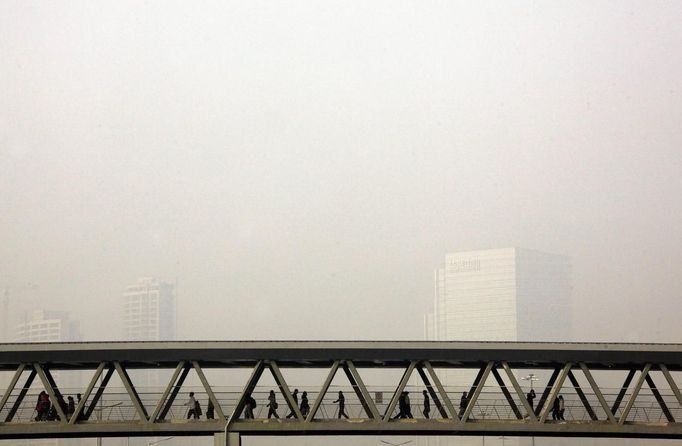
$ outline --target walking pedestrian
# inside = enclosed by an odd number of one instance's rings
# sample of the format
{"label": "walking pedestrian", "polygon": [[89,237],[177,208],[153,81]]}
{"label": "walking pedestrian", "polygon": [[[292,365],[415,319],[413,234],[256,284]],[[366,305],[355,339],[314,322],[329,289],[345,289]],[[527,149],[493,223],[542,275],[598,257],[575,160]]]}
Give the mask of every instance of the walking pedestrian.
{"label": "walking pedestrian", "polygon": [[190,392],[188,401],[184,405],[188,407],[188,410],[186,418],[187,419],[193,418],[194,419],[198,419],[197,408],[197,402],[194,396],[194,392]]}
{"label": "walking pedestrian", "polygon": [[398,399],[398,413],[392,418],[395,419],[401,419],[406,418],[405,392],[401,392],[401,393]]}
{"label": "walking pedestrian", "polygon": [[560,395],[559,398],[559,420],[565,421],[564,415],[565,409],[565,402],[563,396]]}
{"label": "walking pedestrian", "polygon": [[468,402],[468,398],[466,390],[465,392],[463,392],[461,397],[460,399],[459,412],[459,416],[461,419],[467,407]]}
{"label": "walking pedestrian", "polygon": [[215,410],[214,405],[212,399],[209,398],[207,405],[206,416],[207,419],[214,419],[214,412]]}
{"label": "walking pedestrian", "polygon": [[414,417],[413,416],[411,412],[411,405],[408,391],[404,391],[403,393],[404,397],[403,401],[404,405],[404,416],[411,419]]}
{"label": "walking pedestrian", "polygon": [[535,392],[532,388],[528,394],[527,394],[526,398],[531,410],[534,408],[534,400],[536,396]]}
{"label": "walking pedestrian", "polygon": [[334,403],[338,403],[339,405],[338,414],[338,418],[339,420],[342,416],[347,419],[349,418],[345,411],[345,399],[344,395],[342,391],[338,391],[338,399],[333,402]]}
{"label": "walking pedestrian", "polygon": [[250,394],[246,397],[245,401],[244,414],[245,419],[254,419],[254,410],[257,406],[256,400],[253,398],[251,394]]}
{"label": "walking pedestrian", "polygon": [[69,421],[75,412],[75,402],[73,397],[68,395],[67,400],[67,409],[66,416]]}
{"label": "walking pedestrian", "polygon": [[35,409],[36,413],[35,421],[45,421],[50,408],[49,397],[45,391],[41,391],[38,397]]}
{"label": "walking pedestrian", "polygon": [[559,420],[560,400],[557,398],[555,398],[552,404],[552,419],[556,421],[557,420]]}
{"label": "walking pedestrian", "polygon": [[268,398],[269,403],[265,406],[269,408],[268,415],[268,419],[269,419],[273,416],[278,419],[280,418],[277,412],[278,404],[276,401],[276,396],[273,390],[270,390]]}
{"label": "walking pedestrian", "polygon": [[[296,406],[298,406],[298,394],[299,390],[298,389],[294,389],[294,391],[292,394],[293,399]],[[292,408],[290,412],[286,417],[288,419],[296,416]]]}
{"label": "walking pedestrian", "polygon": [[306,390],[302,394],[301,399],[300,410],[303,417],[305,418],[307,417],[309,412],[310,412],[310,408]]}
{"label": "walking pedestrian", "polygon": [[424,399],[423,406],[423,414],[426,419],[430,419],[430,401],[427,390],[423,390],[423,395]]}

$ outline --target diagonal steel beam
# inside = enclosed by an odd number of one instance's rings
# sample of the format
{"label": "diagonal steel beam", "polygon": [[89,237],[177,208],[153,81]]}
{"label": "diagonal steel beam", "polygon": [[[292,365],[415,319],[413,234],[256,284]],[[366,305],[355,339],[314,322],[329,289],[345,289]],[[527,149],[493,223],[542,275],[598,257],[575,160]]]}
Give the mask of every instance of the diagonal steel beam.
{"label": "diagonal steel beam", "polygon": [[554,386],[554,382],[555,383],[558,376],[561,371],[560,367],[554,368],[554,370],[548,381],[539,401],[535,409],[535,414],[539,419],[542,410],[551,390]]}
{"label": "diagonal steel beam", "polygon": [[343,369],[349,380],[365,411],[369,418],[377,420],[381,419],[381,416],[363,382],[352,361],[348,360],[343,363]]}
{"label": "diagonal steel beam", "polygon": [[142,421],[149,422],[149,416],[141,400],[137,391],[131,381],[129,376],[127,372],[120,362],[114,362],[114,366],[139,416]]}
{"label": "diagonal steel beam", "polygon": [[[446,409],[443,404],[440,400],[439,395],[440,391],[434,388],[427,375],[422,365],[417,365],[417,371],[421,378],[423,382],[442,418],[446,419],[450,418]],[[440,382],[434,381],[437,387]],[[452,410],[454,411],[454,407]]]}
{"label": "diagonal steel beam", "polygon": [[298,420],[303,420],[303,417],[301,413],[297,403],[294,399],[286,382],[280,370],[275,361],[269,361],[267,365],[271,372],[291,411]]}
{"label": "diagonal steel beam", "polygon": [[26,368],[26,364],[19,364],[19,365],[12,378],[9,383],[5,393],[0,401],[0,412],[4,408],[21,375]]}
{"label": "diagonal steel beam", "polygon": [[507,362],[502,360],[501,364],[506,373],[508,378],[517,394],[524,407],[529,418],[532,422],[536,422],[537,420],[533,410],[527,400],[520,385],[513,374]]}
{"label": "diagonal steel beam", "polygon": [[103,362],[99,364],[84,393],[81,397],[81,400],[77,404],[74,412],[68,422],[71,425],[75,424],[83,410],[85,406],[87,400],[92,392],[97,381],[101,375],[103,371],[106,364]]}
{"label": "diagonal steel beam", "polygon": [[497,369],[494,365],[491,371],[501,390],[508,402],[517,419],[522,419],[523,417],[521,413],[508,390],[504,381],[497,370]]}
{"label": "diagonal steel beam", "polygon": [[598,385],[587,366],[583,361],[579,365],[592,390],[599,401],[604,412],[608,418],[610,423],[616,423],[617,421],[613,411],[610,409],[606,399],[599,389]]}
{"label": "diagonal steel beam", "polygon": [[568,378],[571,383],[575,389],[576,393],[581,401],[592,421],[598,421],[598,418],[580,386],[571,369],[568,373]]}
{"label": "diagonal steel beam", "polygon": [[225,420],[225,416],[223,412],[218,399],[212,389],[202,369],[197,361],[192,361],[192,364],[203,386],[206,391],[210,401],[213,403],[214,409],[218,416],[218,419]]}
{"label": "diagonal steel beam", "polygon": [[181,360],[176,367],[170,379],[153,411],[149,418],[149,423],[155,423],[162,409],[163,409],[167,399],[171,392],[174,388],[177,381],[178,377],[182,371],[186,369],[186,362]]}
{"label": "diagonal steel beam", "polygon": [[228,421],[228,425],[235,421],[240,417],[245,405],[247,397],[251,395],[257,384],[265,368],[265,363],[261,359],[255,366],[238,400]]}
{"label": "diagonal steel beam", "polygon": [[673,423],[675,422],[675,420],[667,405],[662,397],[653,380],[651,374],[647,374],[646,379],[645,379],[653,394],[668,422]]}
{"label": "diagonal steel beam", "polygon": [[402,392],[407,384],[417,363],[416,361],[412,361],[408,366],[404,372],[402,377],[384,414],[383,421],[389,421],[391,418]]}
{"label": "diagonal steel beam", "polygon": [[187,376],[190,370],[190,366],[186,363],[183,363],[182,371],[177,381],[173,381],[173,384],[171,392],[165,400],[163,408],[158,415],[155,421],[161,421],[165,419],[171,409],[174,402]]}
{"label": "diagonal steel beam", "polygon": [[642,387],[651,368],[651,364],[646,364],[643,369],[636,383],[632,393],[618,421],[618,425],[623,425],[627,419],[627,417]]}
{"label": "diagonal steel beam", "polygon": [[34,370],[32,367],[29,375],[18,395],[14,403],[8,412],[6,417],[5,422],[11,422],[14,416],[19,408],[32,384],[35,378],[36,374],[35,368]]}
{"label": "diagonal steel beam", "polygon": [[680,390],[669,371],[665,364],[660,364],[659,367],[670,387],[677,399],[678,403],[682,406],[682,394]]}
{"label": "diagonal steel beam", "polygon": [[43,368],[39,363],[34,363],[33,366],[49,397],[52,403],[52,406],[58,414],[61,424],[66,424],[68,420],[61,404],[63,398],[58,389],[48,370]]}
{"label": "diagonal steel beam", "polygon": [[617,413],[619,407],[629,387],[631,382],[635,375],[638,369],[631,369],[628,374],[617,396],[611,409],[611,411],[615,417]]}
{"label": "diagonal steel beam", "polygon": [[[89,420],[90,417],[95,409],[105,390],[115,370],[114,366],[110,364],[108,369],[101,381],[99,386],[83,417],[84,420]],[[85,398],[81,399],[85,401]]]}
{"label": "diagonal steel beam", "polygon": [[306,418],[305,422],[311,422],[314,418],[321,405],[324,398],[339,367],[340,363],[337,359],[333,364],[329,372],[311,409]]}
{"label": "diagonal steel beam", "polygon": [[443,401],[451,416],[455,420],[459,420],[459,416],[445,390],[440,380],[432,366],[429,361],[424,361],[423,363],[430,377],[437,389],[440,397]]}
{"label": "diagonal steel beam", "polygon": [[572,366],[571,362],[564,365],[564,366],[558,376],[558,377],[551,390],[548,398],[545,402],[539,421],[541,423],[545,422],[553,405],[554,400],[558,397],[559,392],[560,392],[567,375],[570,370]]}
{"label": "diagonal steel beam", "polygon": [[469,401],[460,421],[464,424],[468,419],[484,386],[488,376],[493,367],[494,363],[491,361],[481,368],[478,373],[472,387],[473,391],[473,396],[469,393]]}

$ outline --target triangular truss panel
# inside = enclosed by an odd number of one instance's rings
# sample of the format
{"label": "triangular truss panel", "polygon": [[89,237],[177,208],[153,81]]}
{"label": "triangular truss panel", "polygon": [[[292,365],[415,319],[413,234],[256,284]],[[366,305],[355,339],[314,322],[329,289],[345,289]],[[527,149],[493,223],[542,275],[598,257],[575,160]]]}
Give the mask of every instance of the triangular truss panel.
{"label": "triangular truss panel", "polygon": [[[242,393],[245,384],[251,375],[252,369],[240,367],[222,368],[210,368],[202,367],[203,373],[225,417],[228,417],[233,413]],[[201,405],[207,410],[203,410],[205,415],[210,415],[208,411],[208,398],[205,403]],[[220,419],[217,409],[214,414],[215,419]]]}
{"label": "triangular truss panel", "polygon": [[[413,385],[418,391],[414,393],[420,393],[423,395],[423,391],[426,390],[426,395],[429,396],[431,409],[429,416],[430,419],[444,419],[452,420],[457,419],[457,412],[446,390],[443,379],[446,373],[434,368],[429,361],[421,361],[415,365],[415,370],[412,375]],[[421,403],[423,408],[423,402],[425,398],[422,396]]]}
{"label": "triangular truss panel", "polygon": [[[71,396],[66,393],[76,388],[80,371],[63,371],[55,372],[45,365],[37,364],[23,364],[12,375],[0,401],[0,415],[4,422],[16,421],[20,422],[39,421],[47,421],[63,423],[67,423],[75,406],[75,395]],[[59,386],[58,381],[69,384],[67,388]]]}
{"label": "triangular truss panel", "polygon": [[474,416],[482,420],[490,419],[499,420],[522,420],[527,412],[524,408],[522,395],[519,395],[502,365],[498,364],[494,364],[491,369],[487,380],[483,385],[483,389],[477,401],[477,407],[478,411],[474,410]]}
{"label": "triangular truss panel", "polygon": [[82,396],[82,401],[77,405],[75,418],[69,421],[72,424],[79,421],[141,421],[145,422],[148,420],[147,409],[136,386],[124,365],[117,363],[102,363],[95,371],[91,371],[90,380]]}
{"label": "triangular truss panel", "polygon": [[[290,418],[303,421],[304,419],[299,407],[300,401],[300,391],[295,398],[278,364],[274,361],[260,361],[253,369],[232,412],[229,420],[234,420],[242,418],[247,419],[253,418],[282,419],[291,414]],[[249,399],[255,406],[249,403]]]}
{"label": "triangular truss panel", "polygon": [[306,418],[309,422],[315,419],[339,419],[344,418],[359,419],[364,418],[380,420],[382,416],[377,408],[375,400],[378,397],[383,400],[383,393],[379,391],[371,392],[366,385],[362,375],[351,361],[335,361],[328,371],[323,384],[314,401],[309,414]]}
{"label": "triangular truss panel", "polygon": [[652,423],[672,423],[676,421],[675,412],[679,412],[678,408],[680,403],[679,389],[665,364],[647,364],[635,373],[631,388],[628,393],[625,405],[621,412],[618,420],[620,424],[637,422]]}

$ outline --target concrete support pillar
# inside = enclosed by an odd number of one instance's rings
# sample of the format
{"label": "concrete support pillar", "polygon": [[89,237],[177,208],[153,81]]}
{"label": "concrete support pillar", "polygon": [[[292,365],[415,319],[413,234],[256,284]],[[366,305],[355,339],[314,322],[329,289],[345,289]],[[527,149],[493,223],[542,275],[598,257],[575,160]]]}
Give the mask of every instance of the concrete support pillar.
{"label": "concrete support pillar", "polygon": [[226,437],[224,432],[214,433],[214,446],[241,446],[241,440],[239,432],[229,432]]}
{"label": "concrete support pillar", "polygon": [[237,432],[229,432],[227,437],[226,446],[241,446],[241,437],[239,433]]}
{"label": "concrete support pillar", "polygon": [[226,440],[224,431],[219,433],[215,433],[214,436],[214,446],[226,446]]}

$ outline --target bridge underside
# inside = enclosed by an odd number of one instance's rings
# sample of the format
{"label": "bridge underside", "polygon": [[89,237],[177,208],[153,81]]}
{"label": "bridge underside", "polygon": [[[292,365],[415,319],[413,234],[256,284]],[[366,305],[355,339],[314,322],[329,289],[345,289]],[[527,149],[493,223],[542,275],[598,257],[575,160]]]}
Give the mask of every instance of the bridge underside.
{"label": "bridge underside", "polygon": [[[682,439],[682,426],[665,423],[640,423],[615,426],[605,422],[568,422],[564,424],[546,423],[542,425],[531,425],[518,421],[498,422],[480,422],[454,423],[443,420],[404,420],[388,422],[378,422],[362,419],[357,420],[301,422],[295,421],[238,421],[230,425],[229,431],[245,436],[289,436],[312,435],[319,436],[342,435],[416,435],[449,436],[491,436],[495,435],[551,437],[588,437]],[[134,423],[87,423],[70,426],[49,425],[37,423],[27,426],[17,423],[11,426],[3,426],[2,439],[41,438],[132,437],[139,436],[211,436],[224,432],[224,423],[220,421],[190,422],[146,424]]]}
{"label": "bridge underside", "polygon": [[[669,344],[580,344],[448,342],[313,342],[221,342],[10,344],[0,345],[0,370],[11,377],[0,399],[0,439],[27,438],[158,436],[216,436],[227,431],[231,436],[338,435],[480,435],[591,437],[682,438],[682,395],[675,377],[682,369],[682,346]],[[135,373],[165,371],[170,380],[160,388],[151,390],[135,383]],[[400,372],[396,382],[365,385],[363,373],[370,369]],[[187,420],[194,415],[178,395],[192,390],[205,406],[206,418]],[[306,382],[295,382],[311,399],[304,408],[301,397],[285,379],[286,370],[306,371]],[[87,375],[88,386],[67,389],[58,383],[64,375],[74,371]],[[595,373],[623,374],[612,390],[598,384]],[[265,407],[275,399],[274,388],[283,400],[286,418]],[[240,369],[243,377],[225,386],[227,371]],[[537,401],[527,395],[538,375],[547,377],[536,385]],[[79,400],[66,405],[65,394],[78,392]],[[48,402],[49,413],[41,409],[39,391]],[[313,371],[322,374],[316,385],[309,384]],[[190,372],[197,378],[195,388],[188,385]],[[262,384],[263,374],[272,376],[270,383]],[[406,396],[412,391],[412,407]],[[333,383],[344,378],[345,386]],[[524,389],[519,378],[528,380]]]}

